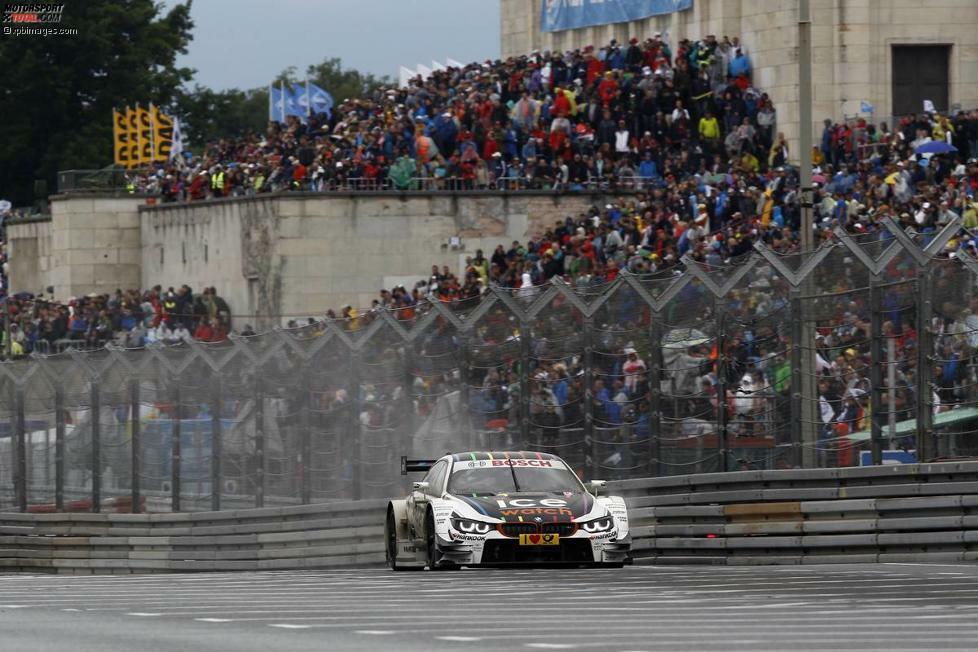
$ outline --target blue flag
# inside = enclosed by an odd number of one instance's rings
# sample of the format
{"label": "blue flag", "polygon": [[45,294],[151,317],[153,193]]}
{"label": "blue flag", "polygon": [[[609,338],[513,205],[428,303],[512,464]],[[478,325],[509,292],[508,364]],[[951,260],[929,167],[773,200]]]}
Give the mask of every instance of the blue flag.
{"label": "blue flag", "polygon": [[312,109],[313,113],[325,113],[331,118],[331,110],[334,104],[331,94],[327,91],[310,82],[308,85]]}
{"label": "blue flag", "polygon": [[860,112],[865,113],[870,113],[870,114],[874,113],[874,109],[875,109],[874,105],[866,101],[862,101],[860,105]]}
{"label": "blue flag", "polygon": [[269,95],[270,99],[269,104],[269,120],[280,122],[284,122],[285,116],[283,111],[282,94],[282,90],[272,85],[269,90]]}
{"label": "blue flag", "polygon": [[290,115],[294,116],[305,117],[307,113],[303,106],[300,105],[299,100],[299,95],[295,92],[290,92],[290,90],[287,86],[284,90],[285,96],[285,115],[288,116]]}
{"label": "blue flag", "polygon": [[294,98],[297,105],[301,111],[302,116],[308,116],[309,100],[306,85],[299,83],[294,84],[292,89]]}

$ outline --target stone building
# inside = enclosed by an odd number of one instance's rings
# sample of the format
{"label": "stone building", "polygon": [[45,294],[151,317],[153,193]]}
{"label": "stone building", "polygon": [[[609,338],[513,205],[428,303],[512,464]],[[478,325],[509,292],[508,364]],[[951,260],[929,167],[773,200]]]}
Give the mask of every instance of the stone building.
{"label": "stone building", "polygon": [[[871,115],[861,111],[863,102],[874,106],[873,120],[891,122],[894,117],[923,109],[923,99],[931,100],[939,111],[978,108],[978,0],[811,0],[813,63],[813,132],[817,143],[822,119]],[[501,0],[501,56],[517,56],[535,49],[564,50],[607,43],[614,37],[620,42],[661,32],[674,44],[683,38],[698,39],[710,34],[738,36],[750,57],[756,86],[770,94],[778,110],[778,128],[796,145],[799,128],[797,48],[798,0],[690,0],[688,9],[638,20],[551,32],[541,31],[541,9],[547,2],[581,6],[594,0]]]}

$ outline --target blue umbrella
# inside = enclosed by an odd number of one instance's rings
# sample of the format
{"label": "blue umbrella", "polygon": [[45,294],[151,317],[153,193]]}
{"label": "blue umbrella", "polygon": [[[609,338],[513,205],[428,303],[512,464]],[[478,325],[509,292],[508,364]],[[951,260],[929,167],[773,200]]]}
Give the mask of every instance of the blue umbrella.
{"label": "blue umbrella", "polygon": [[931,141],[919,146],[915,150],[915,154],[943,154],[957,152],[957,148],[943,141]]}

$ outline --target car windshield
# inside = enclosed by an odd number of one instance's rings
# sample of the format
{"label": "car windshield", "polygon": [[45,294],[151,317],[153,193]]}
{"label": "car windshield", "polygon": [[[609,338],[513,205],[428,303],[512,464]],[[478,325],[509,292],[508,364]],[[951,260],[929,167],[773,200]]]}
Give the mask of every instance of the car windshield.
{"label": "car windshield", "polygon": [[455,464],[448,486],[448,493],[471,495],[492,495],[504,493],[534,492],[539,493],[583,493],[583,488],[576,475],[558,460],[544,460],[548,467],[530,466],[520,466],[524,462],[537,462],[537,460],[489,460],[487,466],[479,466],[480,462],[460,462]]}

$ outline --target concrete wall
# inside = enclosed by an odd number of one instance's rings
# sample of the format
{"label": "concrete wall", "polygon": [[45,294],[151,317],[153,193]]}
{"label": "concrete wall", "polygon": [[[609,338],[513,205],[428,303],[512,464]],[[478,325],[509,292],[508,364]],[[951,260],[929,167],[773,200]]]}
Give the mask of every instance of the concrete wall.
{"label": "concrete wall", "polygon": [[141,279],[140,239],[138,206],[145,200],[133,197],[63,195],[52,198],[51,249],[51,264],[50,285],[54,286],[56,298],[60,299],[93,292],[110,293],[119,288],[139,288]]}
{"label": "concrete wall", "polygon": [[[140,207],[139,213],[142,237],[142,285],[188,283],[195,289],[213,285],[227,299],[234,313],[247,321],[257,316],[279,316],[275,323],[294,317],[319,315],[347,304],[368,308],[387,278],[425,276],[432,264],[447,265],[458,273],[460,260],[482,247],[488,256],[494,247],[539,234],[556,220],[582,212],[593,203],[605,201],[597,196],[507,195],[495,192],[486,194],[393,196],[387,195],[326,196],[319,194],[295,194],[257,198]],[[461,237],[464,251],[449,248],[449,237]]]}
{"label": "concrete wall", "polygon": [[[861,100],[874,104],[877,120],[891,115],[891,47],[895,45],[951,44],[950,83],[950,102],[965,109],[978,108],[978,3],[973,0],[943,0],[934,3],[917,0],[811,0],[813,57],[813,129],[818,137],[822,119],[858,114]],[[540,1],[534,0],[501,0],[501,48],[503,57],[523,55],[533,49],[572,49],[590,44],[601,45],[616,37],[622,43],[632,36],[645,37],[657,31],[668,32],[673,44],[684,38],[699,39],[707,34],[739,36],[752,61],[757,86],[770,94],[778,110],[779,130],[784,131],[792,145],[792,158],[798,158],[797,0],[694,0],[691,10],[636,21],[554,33],[542,33],[539,28]]]}
{"label": "concrete wall", "polygon": [[7,248],[9,256],[9,282],[13,292],[25,291],[40,294],[51,284],[52,270],[52,221],[48,219],[8,224],[7,229]]}

